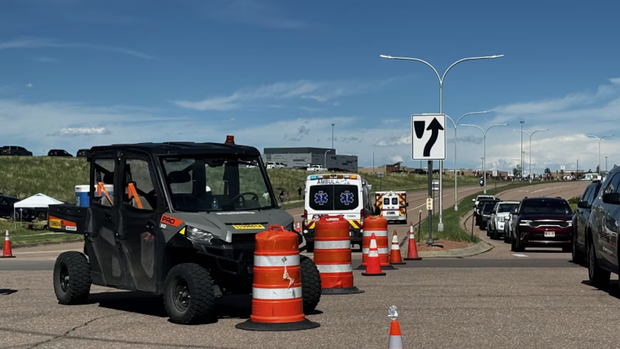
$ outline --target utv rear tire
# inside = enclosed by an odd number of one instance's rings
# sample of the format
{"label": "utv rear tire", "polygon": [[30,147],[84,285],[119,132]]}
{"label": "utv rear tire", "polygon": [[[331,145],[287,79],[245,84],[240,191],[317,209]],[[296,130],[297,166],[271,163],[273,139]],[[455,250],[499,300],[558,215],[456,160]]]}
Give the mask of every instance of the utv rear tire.
{"label": "utv rear tire", "polygon": [[189,324],[201,322],[214,322],[217,318],[215,307],[215,294],[213,288],[213,281],[208,271],[199,265],[194,263],[184,263],[175,266],[168,273],[165,280],[164,289],[164,304],[166,311],[172,322],[180,324]]}
{"label": "utv rear tire", "polygon": [[89,295],[92,282],[91,277],[91,272],[89,262],[83,253],[75,251],[68,251],[59,255],[55,262],[53,276],[53,285],[56,296],[60,304],[68,305],[84,303],[87,299]]}
{"label": "utv rear tire", "polygon": [[320,274],[318,269],[312,260],[306,256],[300,255],[300,267],[302,287],[303,308],[304,314],[309,314],[314,311],[320,300],[322,289]]}

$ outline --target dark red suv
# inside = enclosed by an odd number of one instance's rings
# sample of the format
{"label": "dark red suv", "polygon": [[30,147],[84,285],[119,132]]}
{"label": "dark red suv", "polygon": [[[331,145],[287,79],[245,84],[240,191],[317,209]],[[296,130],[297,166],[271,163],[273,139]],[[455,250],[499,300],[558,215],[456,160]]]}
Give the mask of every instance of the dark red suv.
{"label": "dark red suv", "polygon": [[572,247],[572,217],[573,213],[568,202],[564,198],[540,197],[523,199],[519,207],[512,214],[516,215],[512,221],[512,243],[511,250],[517,252],[522,252],[527,247],[558,247],[562,248],[564,252],[570,252]]}

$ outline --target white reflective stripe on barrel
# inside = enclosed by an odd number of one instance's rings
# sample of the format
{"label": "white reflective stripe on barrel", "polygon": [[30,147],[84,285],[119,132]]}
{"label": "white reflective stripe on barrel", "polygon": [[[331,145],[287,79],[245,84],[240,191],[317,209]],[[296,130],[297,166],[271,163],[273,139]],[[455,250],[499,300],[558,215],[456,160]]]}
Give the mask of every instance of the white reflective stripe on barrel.
{"label": "white reflective stripe on barrel", "polygon": [[[378,253],[382,254],[386,254],[388,253],[388,249],[386,248],[378,248]],[[369,248],[363,248],[362,250],[363,254],[368,254],[369,252]]]}
{"label": "white reflective stripe on barrel", "polygon": [[349,249],[351,248],[351,244],[350,239],[346,239],[348,240],[334,241],[319,241],[315,240],[314,244],[315,250],[318,249]]}
{"label": "white reflective stripe on barrel", "polygon": [[319,265],[321,264],[317,265],[316,266],[320,273],[339,273],[352,272],[352,268],[351,264],[347,264],[325,265]]}
{"label": "white reflective stripe on barrel", "polygon": [[[264,256],[254,255],[254,266],[275,267],[294,266],[298,266],[300,263],[300,258],[298,254],[297,255],[279,256]],[[282,262],[284,257],[286,257],[286,262]]]}
{"label": "white reflective stripe on barrel", "polygon": [[253,287],[252,296],[253,299],[266,299],[270,300],[289,299],[294,299],[302,297],[302,287],[284,288],[257,288]]}
{"label": "white reflective stripe on barrel", "polygon": [[363,236],[368,237],[372,236],[373,232],[374,233],[376,237],[383,237],[383,236],[387,237],[387,230],[383,231],[365,230],[364,229]]}

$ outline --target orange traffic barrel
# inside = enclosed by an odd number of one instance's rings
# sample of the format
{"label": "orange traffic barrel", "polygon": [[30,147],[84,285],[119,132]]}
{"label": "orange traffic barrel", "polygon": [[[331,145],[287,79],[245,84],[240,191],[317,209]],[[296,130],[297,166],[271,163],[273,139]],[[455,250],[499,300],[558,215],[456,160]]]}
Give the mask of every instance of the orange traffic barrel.
{"label": "orange traffic barrel", "polygon": [[388,228],[388,222],[384,217],[379,215],[380,216],[370,216],[364,219],[363,224],[362,251],[362,263],[357,269],[365,269],[367,263],[371,237],[372,234],[375,234],[381,269],[395,270],[397,269],[390,264],[389,259]]}
{"label": "orange traffic barrel", "polygon": [[351,243],[349,233],[349,221],[341,215],[331,217],[324,215],[317,221],[315,226],[314,255],[314,262],[321,276],[322,294],[348,294],[363,293],[363,291],[354,286],[351,262]]}
{"label": "orange traffic barrel", "polygon": [[319,323],[308,321],[303,312],[303,305],[298,238],[297,234],[287,231],[281,226],[271,225],[268,230],[257,234],[254,257],[252,296],[252,313],[248,321],[235,325],[240,329],[256,331],[289,331],[309,329],[319,327]]}

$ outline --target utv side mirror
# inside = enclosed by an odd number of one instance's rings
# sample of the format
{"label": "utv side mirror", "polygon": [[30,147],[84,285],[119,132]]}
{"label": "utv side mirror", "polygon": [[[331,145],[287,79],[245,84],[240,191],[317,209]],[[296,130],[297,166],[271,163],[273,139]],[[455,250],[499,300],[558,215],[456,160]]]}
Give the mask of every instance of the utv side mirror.
{"label": "utv side mirror", "polygon": [[587,202],[588,201],[578,201],[577,206],[578,208],[582,208],[586,209],[591,207],[590,206]]}
{"label": "utv side mirror", "polygon": [[620,193],[605,193],[607,194],[603,194],[602,199],[603,202],[609,204],[620,205]]}

